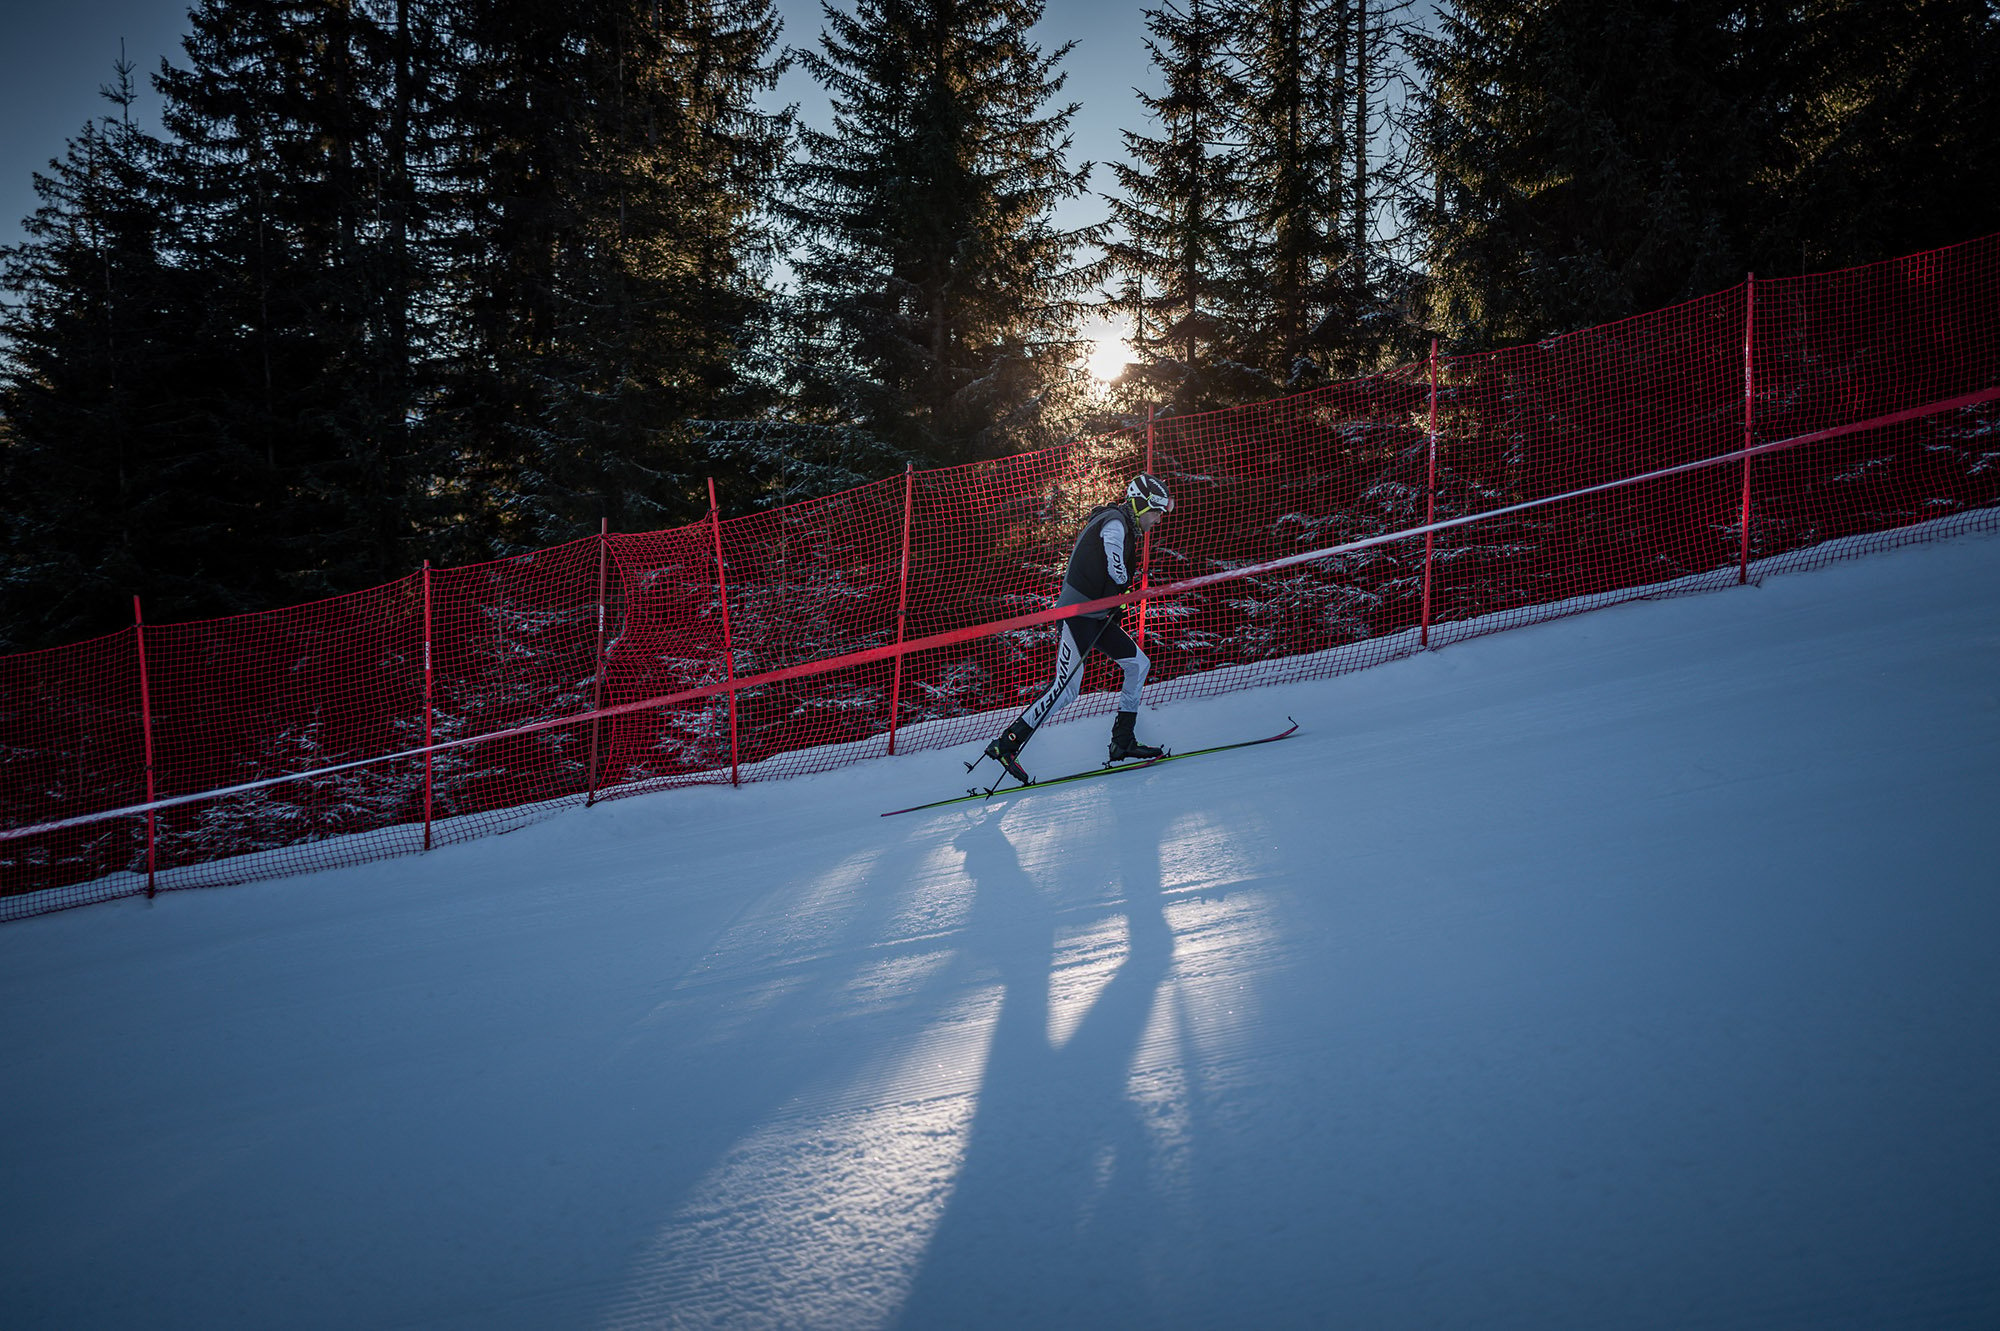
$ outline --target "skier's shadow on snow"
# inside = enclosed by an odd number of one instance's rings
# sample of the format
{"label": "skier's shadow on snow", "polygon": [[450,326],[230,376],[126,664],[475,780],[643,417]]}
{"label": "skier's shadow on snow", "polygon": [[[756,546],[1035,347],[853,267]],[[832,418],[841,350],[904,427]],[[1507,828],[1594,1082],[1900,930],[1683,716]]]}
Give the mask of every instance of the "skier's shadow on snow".
{"label": "skier's shadow on snow", "polygon": [[[976,891],[963,962],[996,971],[1003,990],[961,1168],[902,1313],[903,1326],[1072,1324],[1087,1313],[1075,1299],[1087,1287],[1103,1305],[1139,1313],[1147,1304],[1134,1238],[1152,1230],[1147,1219],[1158,1204],[1151,1139],[1127,1092],[1130,1071],[1172,962],[1173,940],[1162,897],[1158,827],[1134,828],[1113,810],[1093,845],[1065,838],[1060,854],[1092,856],[1102,867],[1099,890],[1086,902],[1057,900],[1024,868],[1003,816],[978,817],[955,841]],[[1060,927],[1088,928],[1117,912],[1125,915],[1125,955],[1059,1046],[1051,1039],[1051,983]],[[1074,865],[1061,865],[1054,876],[1076,881]]]}

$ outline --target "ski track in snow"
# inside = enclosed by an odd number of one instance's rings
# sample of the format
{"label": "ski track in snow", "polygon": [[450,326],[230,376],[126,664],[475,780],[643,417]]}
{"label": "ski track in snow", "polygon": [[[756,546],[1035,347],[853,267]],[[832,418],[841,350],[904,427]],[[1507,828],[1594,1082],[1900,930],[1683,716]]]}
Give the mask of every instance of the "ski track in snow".
{"label": "ski track in snow", "polygon": [[[2000,979],[1993,809],[2000,758],[2000,536],[1910,547],[1711,595],[1633,604],[1468,642],[1334,680],[1265,688],[1148,712],[1140,732],[1192,748],[1303,724],[1287,742],[1034,793],[1003,805],[876,817],[962,786],[961,753],[922,753],[783,783],[679,790],[570,811],[510,835],[312,877],[97,906],[0,926],[0,1322],[9,1327],[1982,1327],[2000,1324]],[[1035,770],[1074,770],[1102,755],[1102,717],[1038,735]]]}

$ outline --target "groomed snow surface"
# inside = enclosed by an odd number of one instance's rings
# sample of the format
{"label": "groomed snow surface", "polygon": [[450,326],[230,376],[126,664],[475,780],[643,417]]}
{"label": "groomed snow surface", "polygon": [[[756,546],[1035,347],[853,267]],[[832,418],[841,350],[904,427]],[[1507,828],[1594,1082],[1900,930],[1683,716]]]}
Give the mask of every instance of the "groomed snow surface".
{"label": "groomed snow surface", "polygon": [[[956,753],[908,755],[796,781],[674,791],[571,811],[517,833],[358,869],[81,909],[0,927],[0,1318],[8,1328],[774,1327],[1983,1328],[2000,1324],[2000,537],[1970,534],[1707,595],[1633,604],[1494,636],[1329,681],[1267,688],[1149,712],[1140,733],[1186,748],[1302,726],[1284,743],[1041,791],[1010,802],[877,818],[964,784]],[[1043,774],[1093,764],[1107,728],[1101,718],[1048,728],[1027,753]]]}

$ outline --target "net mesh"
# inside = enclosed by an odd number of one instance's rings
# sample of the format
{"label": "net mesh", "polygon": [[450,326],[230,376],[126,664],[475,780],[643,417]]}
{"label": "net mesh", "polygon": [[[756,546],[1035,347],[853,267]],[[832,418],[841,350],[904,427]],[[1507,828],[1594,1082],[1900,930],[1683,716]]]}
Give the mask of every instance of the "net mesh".
{"label": "net mesh", "polygon": [[[1802,567],[1843,552],[2000,522],[2000,236],[1844,272],[1761,281],[1619,323],[1484,354],[1437,358],[1284,399],[1152,424],[998,461],[903,475],[807,503],[660,532],[608,535],[473,567],[431,570],[352,596],[255,615],[141,629],[0,661],[1,828],[16,829],[260,782],[255,788],[0,840],[0,919],[153,889],[214,885],[351,863],[501,830],[569,804],[677,784],[777,779],[877,756],[984,740],[1049,683],[1057,623],[986,627],[1051,605],[1077,528],[1142,468],[1166,479],[1177,509],[1148,539],[1143,563],[1149,586],[1228,576],[1138,607],[1126,620],[1154,662],[1146,696],[1155,705],[1257,683],[1336,674],[1471,636],[1631,598],[1728,584],[1745,570]],[[1115,707],[1116,668],[1095,657],[1070,718]],[[759,677],[872,648],[883,657],[777,681]],[[647,701],[737,680],[744,687],[654,707]],[[1342,545],[1344,552],[1275,568],[1272,562]],[[895,655],[897,645],[943,634],[954,640]]]}

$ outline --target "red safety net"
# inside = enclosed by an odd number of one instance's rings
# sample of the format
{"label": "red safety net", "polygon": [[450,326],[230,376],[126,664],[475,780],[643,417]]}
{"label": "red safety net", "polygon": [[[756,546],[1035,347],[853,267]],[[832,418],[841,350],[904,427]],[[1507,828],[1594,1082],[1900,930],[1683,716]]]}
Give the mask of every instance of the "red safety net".
{"label": "red safety net", "polygon": [[[469,568],[426,570],[369,592],[257,615],[132,630],[75,646],[0,658],[0,918],[156,889],[228,883],[361,861],[500,830],[571,804],[678,784],[774,779],[878,756],[984,740],[1048,683],[1057,623],[1002,624],[1051,605],[1075,530],[1142,467],[1166,478],[1178,507],[1146,542],[1146,584],[1182,587],[1128,614],[1154,664],[1146,693],[1152,705],[1278,680],[1328,676],[1470,636],[1630,598],[1729,585],[1745,575],[2000,520],[2000,236],[1854,270],[1745,285],[1642,317],[1492,353],[1436,358],[1272,402],[1151,424],[1033,454],[897,477],[804,504],[656,533],[608,535]],[[1073,717],[1115,706],[1116,668],[1095,660]]]}

